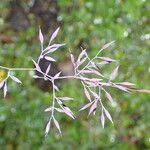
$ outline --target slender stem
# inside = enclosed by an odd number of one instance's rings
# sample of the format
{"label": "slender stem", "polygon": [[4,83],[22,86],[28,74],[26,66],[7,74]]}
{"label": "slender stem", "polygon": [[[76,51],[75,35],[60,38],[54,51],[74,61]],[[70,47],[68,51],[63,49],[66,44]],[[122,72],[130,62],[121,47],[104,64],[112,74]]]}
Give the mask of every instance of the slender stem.
{"label": "slender stem", "polygon": [[9,70],[9,68],[8,67],[0,66],[1,69]]}
{"label": "slender stem", "polygon": [[35,71],[37,69],[33,68],[11,68],[8,70],[13,71],[13,70],[16,71]]}
{"label": "slender stem", "polygon": [[58,79],[82,79],[80,77],[74,76],[62,76],[60,77],[56,78]]}
{"label": "slender stem", "polygon": [[43,51],[43,43],[41,43],[41,51]]}
{"label": "slender stem", "polygon": [[52,111],[51,115],[50,120],[54,117],[55,103],[56,98],[55,91],[54,85],[55,87],[54,82],[54,80],[52,80],[53,92],[53,98]]}
{"label": "slender stem", "polygon": [[33,71],[37,69],[33,68],[12,68],[1,66],[0,67],[2,69],[3,69],[11,71],[28,71],[32,70]]}
{"label": "slender stem", "polygon": [[82,81],[82,80],[86,81],[84,80],[88,81],[92,81],[88,78],[77,76],[62,76],[57,78],[56,79],[56,80],[63,79],[78,79]]}
{"label": "slender stem", "polygon": [[102,50],[98,51],[98,52],[91,60],[88,56],[87,58],[89,59],[89,63],[88,61],[87,65],[85,65],[85,67],[76,74],[79,75],[82,71],[88,67],[90,63],[92,63],[93,60],[99,55]]}
{"label": "slender stem", "polygon": [[40,56],[38,58],[37,64],[39,64],[41,57],[42,59],[42,54],[43,52],[41,50]]}
{"label": "slender stem", "polygon": [[[101,100],[101,99],[102,98],[98,99],[101,105],[102,109],[103,109],[104,106]],[[101,90],[99,86],[99,97],[101,97]]]}

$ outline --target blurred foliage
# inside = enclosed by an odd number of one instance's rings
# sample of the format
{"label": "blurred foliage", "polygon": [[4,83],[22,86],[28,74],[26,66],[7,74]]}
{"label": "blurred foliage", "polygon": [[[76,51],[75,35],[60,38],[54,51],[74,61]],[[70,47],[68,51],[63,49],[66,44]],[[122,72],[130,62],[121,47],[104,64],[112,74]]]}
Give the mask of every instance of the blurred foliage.
{"label": "blurred foliage", "polygon": [[[113,105],[108,104],[108,108],[112,114],[114,122],[114,127],[108,121],[104,130],[101,127],[98,113],[96,116],[87,118],[87,113],[86,111],[79,115],[76,111],[77,119],[73,121],[62,115],[57,116],[62,128],[63,136],[60,137],[54,127],[48,137],[44,139],[44,130],[48,115],[44,113],[44,109],[49,106],[51,99],[51,95],[47,92],[43,92],[37,88],[31,76],[34,72],[15,72],[16,76],[23,81],[23,86],[17,85],[10,81],[9,83],[9,94],[4,101],[1,91],[0,112],[0,149],[5,150],[21,150],[25,149],[56,150],[68,150],[72,149],[85,150],[97,150],[101,149],[108,150],[150,150],[150,144],[150,98],[150,94],[130,93],[124,93],[115,90],[111,90],[112,95],[116,98]],[[115,40],[115,44],[102,54],[107,55],[120,61],[120,75],[117,81],[126,80],[136,83],[137,87],[150,89],[150,63],[149,59],[150,55],[150,26],[149,28],[150,20],[150,1],[146,0],[65,0],[59,0],[58,4],[60,8],[58,19],[62,24],[61,33],[57,39],[63,43],[67,44],[66,48],[57,55],[58,60],[65,60],[70,49],[74,54],[78,54],[81,46],[86,47],[91,57],[106,43]],[[1,0],[0,5],[0,29],[1,35],[11,38],[13,42],[0,43],[0,65],[16,67],[32,67],[30,56],[34,58],[39,54],[39,45],[37,40],[38,26],[33,20],[30,27],[26,31],[17,32],[9,28],[5,18],[9,11],[8,4],[10,0]],[[70,95],[78,100],[71,104],[73,111],[82,106],[86,101],[81,90],[81,85],[75,81],[73,82],[68,82],[62,85],[60,95]]]}

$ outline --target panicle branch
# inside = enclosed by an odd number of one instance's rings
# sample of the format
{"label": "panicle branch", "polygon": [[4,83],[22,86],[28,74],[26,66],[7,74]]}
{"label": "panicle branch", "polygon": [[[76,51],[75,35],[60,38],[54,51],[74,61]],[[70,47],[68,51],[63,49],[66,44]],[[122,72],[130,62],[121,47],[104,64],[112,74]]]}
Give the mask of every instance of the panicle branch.
{"label": "panicle branch", "polygon": [[[114,82],[118,75],[119,66],[116,60],[108,57],[99,56],[103,50],[105,50],[115,42],[113,41],[106,44],[101,48],[93,58],[89,57],[85,49],[81,48],[81,52],[75,60],[74,54],[70,54],[71,61],[74,69],[74,75],[70,76],[62,76],[60,71],[53,76],[48,75],[51,69],[51,63],[57,60],[50,55],[58,50],[66,44],[52,44],[58,33],[60,28],[57,28],[50,38],[48,46],[44,48],[44,37],[40,28],[39,29],[39,39],[41,47],[40,55],[38,57],[37,61],[33,60],[34,68],[12,68],[1,66],[2,71],[0,71],[0,89],[3,89],[4,97],[6,96],[7,92],[7,79],[11,79],[16,82],[21,84],[22,83],[17,77],[13,75],[13,71],[36,71],[40,73],[40,75],[33,75],[33,78],[39,78],[50,81],[52,84],[53,92],[52,105],[45,109],[45,112],[50,112],[50,116],[47,123],[45,131],[45,136],[47,136],[49,132],[51,127],[51,122],[55,125],[61,135],[60,125],[55,116],[56,113],[62,113],[68,116],[73,119],[75,119],[75,116],[71,109],[66,105],[66,101],[73,101],[74,99],[66,96],[62,97],[57,97],[57,93],[59,89],[56,84],[56,80],[71,79],[76,79],[80,81],[83,87],[83,91],[88,101],[79,111],[86,110],[88,107],[89,111],[88,116],[94,114],[99,113],[102,126],[104,128],[106,118],[113,122],[111,115],[104,105],[103,102],[102,95],[104,95],[108,100],[111,104],[114,101],[108,89],[109,87],[118,89],[125,92],[131,92],[133,91],[150,93],[150,90],[137,89],[133,86],[136,84],[125,81],[123,82]],[[102,67],[113,64],[111,63],[116,63],[116,66],[110,73],[109,77],[104,76],[102,72]],[[49,61],[49,64],[45,72],[43,72],[39,65],[41,59],[43,58]],[[100,109],[97,108],[100,107]]]}

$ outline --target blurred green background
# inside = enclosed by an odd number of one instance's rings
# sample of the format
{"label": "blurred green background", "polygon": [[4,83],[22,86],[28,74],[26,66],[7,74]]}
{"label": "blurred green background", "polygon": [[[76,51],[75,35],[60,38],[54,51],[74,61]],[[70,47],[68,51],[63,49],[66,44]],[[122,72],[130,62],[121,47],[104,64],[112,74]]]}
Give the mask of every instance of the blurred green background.
{"label": "blurred green background", "polygon": [[[113,96],[115,101],[113,105],[107,104],[107,108],[111,112],[114,122],[114,127],[108,120],[104,129],[102,129],[99,118],[99,114],[87,118],[88,111],[80,113],[77,111],[86,101],[82,91],[81,85],[77,81],[65,82],[61,82],[61,95],[76,97],[77,100],[70,105],[78,119],[72,120],[61,113],[57,117],[61,125],[63,135],[61,138],[54,126],[48,137],[44,138],[44,130],[49,114],[45,113],[44,109],[50,105],[51,101],[51,92],[45,92],[39,89],[32,78],[33,72],[17,72],[16,70],[15,75],[23,82],[23,86],[14,83],[9,80],[9,93],[6,99],[3,99],[2,90],[0,96],[0,150],[60,150],[70,150],[74,149],[81,150],[150,150],[150,94],[134,93],[124,93],[117,90],[110,90]],[[118,60],[120,64],[120,74],[117,81],[128,81],[136,83],[137,87],[146,89],[150,89],[150,10],[150,0],[62,0],[58,0],[56,4],[58,10],[57,19],[58,25],[52,27],[53,32],[60,24],[61,28],[57,41],[61,43],[66,43],[66,47],[58,52],[56,56],[59,63],[68,61],[69,49],[76,55],[80,52],[80,46],[86,47],[91,58],[106,43],[115,40],[115,44],[102,54],[109,56]],[[14,28],[14,24],[10,21],[15,12],[12,13],[10,4],[13,0],[0,0],[0,65],[15,67],[32,67],[31,57],[35,59],[39,54],[40,45],[37,37],[39,25],[44,28],[44,24],[40,20],[36,21],[36,16],[32,11],[28,11],[34,1],[28,0],[21,0],[20,4],[27,14],[29,24],[22,28],[17,25],[18,29]],[[45,27],[44,35],[48,37],[48,32]],[[51,19],[44,23],[51,25]],[[41,8],[46,7],[45,3]],[[16,16],[15,20],[20,20]]]}

